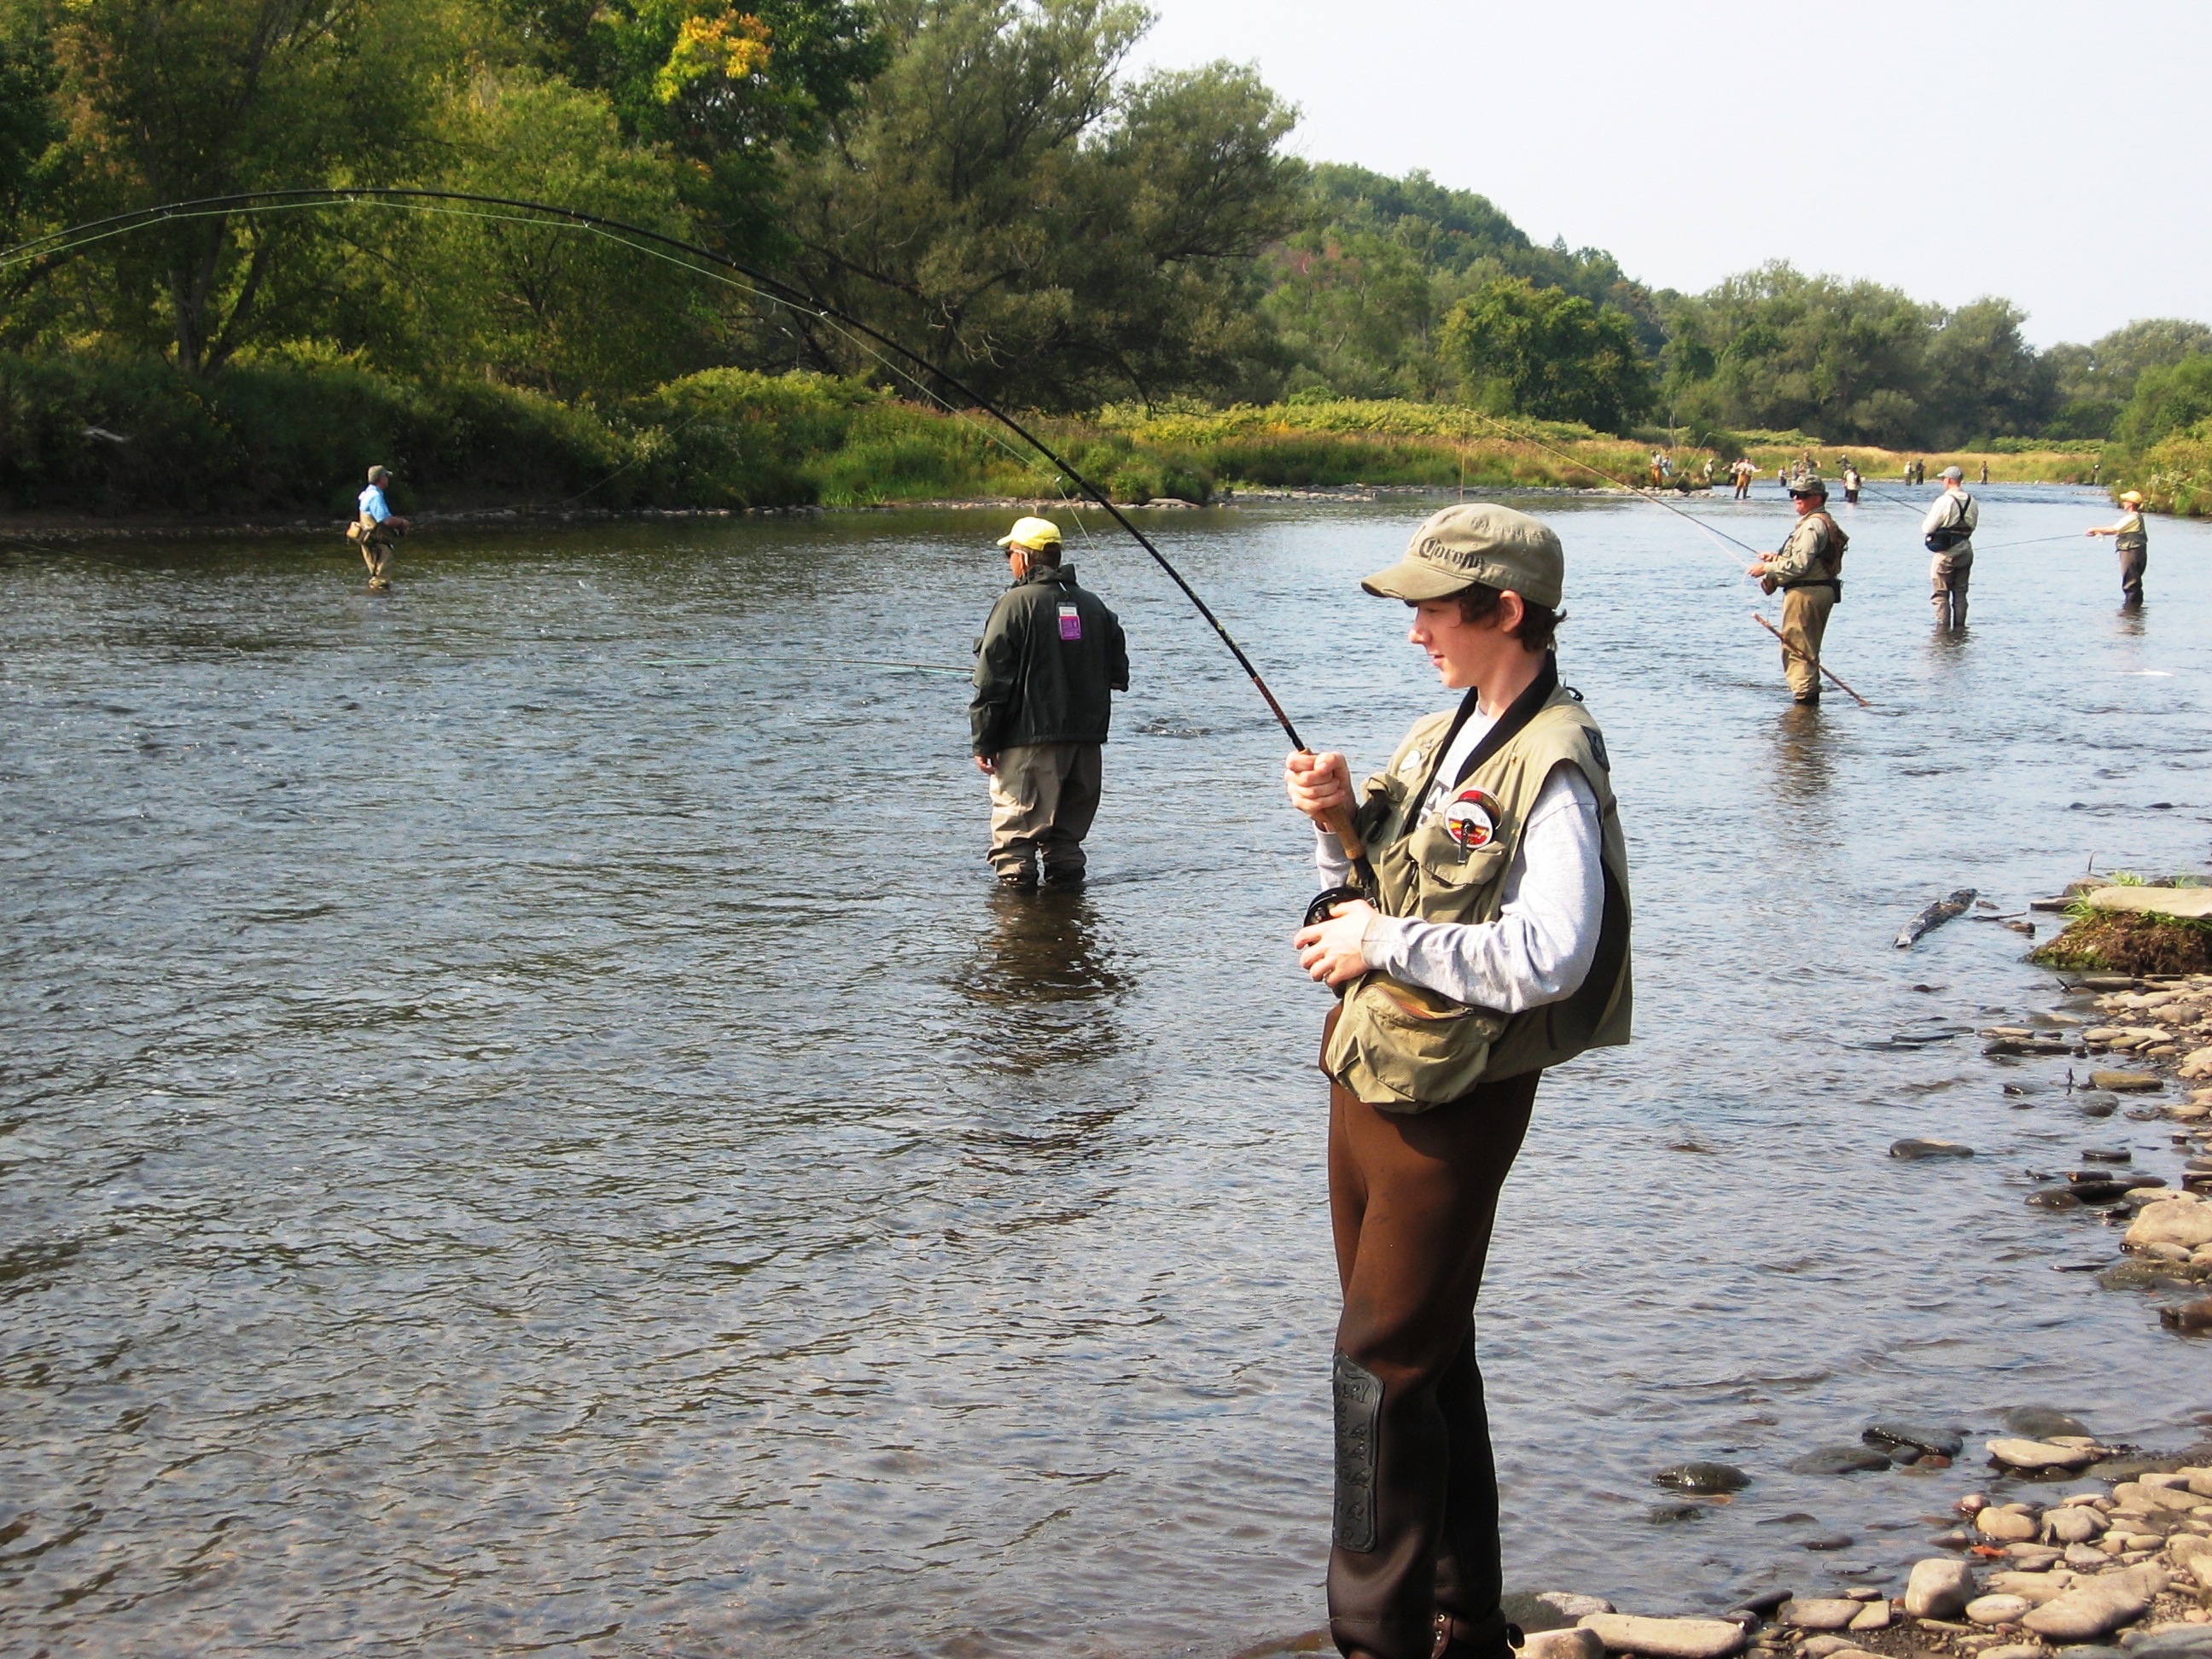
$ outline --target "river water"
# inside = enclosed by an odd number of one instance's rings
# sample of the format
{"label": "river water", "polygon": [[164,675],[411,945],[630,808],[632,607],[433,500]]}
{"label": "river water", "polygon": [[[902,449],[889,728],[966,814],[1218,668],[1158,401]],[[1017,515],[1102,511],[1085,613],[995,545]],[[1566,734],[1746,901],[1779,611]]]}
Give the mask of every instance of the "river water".
{"label": "river water", "polygon": [[[983,517],[920,513],[418,536],[380,599],[337,540],[5,553],[4,1065],[0,1121],[0,1650],[10,1654],[1218,1655],[1321,1620],[1332,1307],[1315,1043],[1327,996],[1298,977],[1285,941],[1311,885],[1310,836],[1279,800],[1280,738],[1223,652],[1135,549],[1073,538],[1073,557],[1133,637],[1087,893],[1018,899],[992,890],[959,678],[878,663],[960,664],[1004,576]],[[2076,1117],[2055,1061],[1986,1061],[1975,1042],[1891,1042],[2051,1003],[2015,933],[1962,920],[1903,953],[1889,939],[1923,902],[1966,884],[2014,909],[2086,868],[2197,869],[2209,851],[2207,527],[2155,524],[2147,610],[2122,616],[2110,542],[2048,540],[2112,515],[2086,492],[1989,488],[1970,634],[1931,638],[1914,506],[1838,507],[1854,541],[1830,659],[1876,707],[1790,710],[1735,556],[1647,505],[1537,497],[1570,550],[1563,669],[1607,726],[1636,872],[1638,1042],[1553,1075],[1505,1200],[1481,1322],[1508,1504],[1509,1582],[1602,1593],[1644,1610],[1718,1606],[1749,1585],[1895,1580],[1935,1510],[1977,1477],[1796,1476],[1787,1461],[1893,1413],[1989,1431],[2005,1407],[2047,1401],[2136,1441],[2185,1439],[2212,1380],[2147,1302],[2051,1267],[2111,1255],[2095,1220],[2027,1210],[2023,1172],[2117,1141],[2166,1174],[2164,1125]],[[1158,515],[1158,534],[1270,674],[1309,737],[1370,765],[1438,693],[1395,608],[1356,591],[1433,502],[1400,499]],[[1692,1522],[1653,1520],[1654,1469],[1692,1456],[1738,1462],[1755,1484]],[[1743,539],[1771,546],[1787,511],[1776,498],[1697,508]],[[1974,1144],[1972,1163],[1898,1164],[1888,1141],[1931,1133]],[[1856,1541],[1819,1556],[1796,1547],[1814,1524]]]}

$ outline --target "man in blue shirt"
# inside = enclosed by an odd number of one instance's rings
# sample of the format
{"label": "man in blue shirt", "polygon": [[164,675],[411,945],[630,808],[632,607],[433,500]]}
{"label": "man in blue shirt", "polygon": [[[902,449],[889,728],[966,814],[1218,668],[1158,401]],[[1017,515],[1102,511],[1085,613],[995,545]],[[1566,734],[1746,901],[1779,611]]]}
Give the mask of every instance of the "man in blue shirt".
{"label": "man in blue shirt", "polygon": [[372,592],[388,590],[394,543],[410,527],[408,520],[392,513],[382,488],[392,477],[386,467],[373,465],[368,471],[368,483],[358,497],[359,517],[349,535],[360,544],[370,578],[368,586]]}

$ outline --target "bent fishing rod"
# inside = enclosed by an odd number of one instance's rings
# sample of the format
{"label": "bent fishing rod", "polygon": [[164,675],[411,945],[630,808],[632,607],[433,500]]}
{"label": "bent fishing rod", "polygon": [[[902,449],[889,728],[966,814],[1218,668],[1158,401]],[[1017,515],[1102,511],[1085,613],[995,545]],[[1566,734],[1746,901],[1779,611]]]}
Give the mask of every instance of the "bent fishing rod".
{"label": "bent fishing rod", "polygon": [[[267,189],[181,200],[152,206],[69,228],[0,251],[0,269],[38,258],[59,258],[93,243],[173,222],[296,209],[382,205],[434,211],[441,202],[537,216],[526,222],[562,222],[649,254],[656,246],[736,273],[748,281],[763,298],[854,331],[923,372],[995,420],[1036,452],[1135,540],[1179,589],[1234,658],[1297,752],[1312,752],[1249,656],[1187,579],[1106,495],[1018,420],[937,364],[866,322],[826,302],[804,288],[690,240],[606,216],[529,199],[419,187],[386,187]],[[1331,823],[1364,886],[1374,886],[1372,873],[1349,811],[1342,811]]]}

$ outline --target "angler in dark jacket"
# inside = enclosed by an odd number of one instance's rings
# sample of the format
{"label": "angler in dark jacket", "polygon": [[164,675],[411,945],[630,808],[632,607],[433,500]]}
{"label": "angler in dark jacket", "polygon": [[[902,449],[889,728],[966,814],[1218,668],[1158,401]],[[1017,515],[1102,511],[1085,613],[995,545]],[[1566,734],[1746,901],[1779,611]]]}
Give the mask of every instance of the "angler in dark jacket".
{"label": "angler in dark jacket", "polygon": [[1127,690],[1129,675],[1125,635],[1116,618],[1098,597],[1077,585],[1073,567],[1061,564],[1060,530],[1048,520],[1024,517],[999,544],[1006,548],[1013,585],[994,606],[977,647],[970,714],[972,748],[977,767],[992,779],[992,838],[988,857],[1000,882],[1011,887],[1035,887],[1041,861],[1046,885],[1074,887],[1083,880],[1086,858],[1082,846],[1098,807],[1113,691]]}

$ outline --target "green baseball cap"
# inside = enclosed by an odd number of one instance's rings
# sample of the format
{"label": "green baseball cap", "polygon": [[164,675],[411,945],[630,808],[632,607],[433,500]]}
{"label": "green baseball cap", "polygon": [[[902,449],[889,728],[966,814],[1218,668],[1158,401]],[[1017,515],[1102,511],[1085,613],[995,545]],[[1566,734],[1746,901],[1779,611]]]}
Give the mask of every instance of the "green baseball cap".
{"label": "green baseball cap", "polygon": [[1446,598],[1477,583],[1517,593],[1532,604],[1556,609],[1563,596],[1564,553],[1559,537],[1548,526],[1531,516],[1497,504],[1468,503],[1447,507],[1431,516],[1415,531],[1404,556],[1396,563],[1362,580],[1362,588],[1371,595],[1415,602]]}

